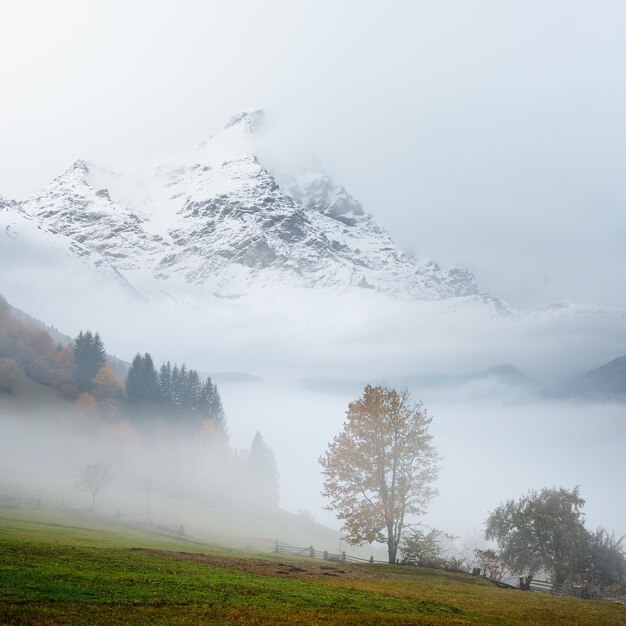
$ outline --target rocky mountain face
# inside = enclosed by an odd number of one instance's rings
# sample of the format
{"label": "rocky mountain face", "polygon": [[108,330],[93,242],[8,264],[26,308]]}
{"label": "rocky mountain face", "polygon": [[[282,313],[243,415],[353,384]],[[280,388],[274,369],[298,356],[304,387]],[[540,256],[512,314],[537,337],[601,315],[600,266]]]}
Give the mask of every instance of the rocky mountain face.
{"label": "rocky mountain face", "polygon": [[120,286],[129,292],[133,291],[127,280],[96,250],[82,244],[79,239],[65,236],[54,229],[46,227],[44,221],[26,211],[20,203],[0,197],[0,264],[5,270],[2,283],[6,283],[9,279],[26,282],[27,269],[34,268],[42,274],[54,267],[63,269],[69,275],[77,273],[87,273],[95,279]]}
{"label": "rocky mountain face", "polygon": [[399,250],[386,232],[344,188],[320,171],[295,172],[278,181],[254,154],[254,139],[263,119],[260,111],[236,115],[225,128],[196,149],[129,177],[88,162],[78,161],[41,191],[6,209],[64,241],[77,257],[90,257],[95,265],[105,264],[134,283],[135,275],[147,275],[164,290],[171,281],[201,288],[218,296],[235,297],[246,293],[251,286],[278,285],[345,290],[370,289],[410,300],[435,300],[480,294],[476,281],[470,272],[460,268],[442,269],[433,262],[416,260]]}

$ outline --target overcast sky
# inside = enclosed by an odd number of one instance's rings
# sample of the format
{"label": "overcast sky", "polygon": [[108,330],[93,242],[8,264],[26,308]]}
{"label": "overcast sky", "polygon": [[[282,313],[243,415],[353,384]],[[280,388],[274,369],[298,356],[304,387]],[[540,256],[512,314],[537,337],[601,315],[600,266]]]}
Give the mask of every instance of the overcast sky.
{"label": "overcast sky", "polygon": [[566,301],[626,307],[626,4],[622,2],[539,1],[285,2],[108,2],[5,2],[0,5],[0,194],[19,198],[40,188],[77,158],[88,158],[122,168],[196,144],[221,126],[234,112],[251,107],[265,107],[270,121],[282,130],[287,155],[314,154],[390,231],[399,244],[446,265],[457,263],[474,270],[483,288],[523,307]]}

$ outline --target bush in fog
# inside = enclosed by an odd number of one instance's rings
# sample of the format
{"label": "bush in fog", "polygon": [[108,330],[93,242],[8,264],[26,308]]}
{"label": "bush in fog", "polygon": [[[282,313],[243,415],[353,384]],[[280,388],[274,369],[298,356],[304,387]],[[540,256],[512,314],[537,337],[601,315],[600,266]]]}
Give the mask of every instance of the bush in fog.
{"label": "bush in fog", "polygon": [[12,393],[16,390],[23,378],[23,370],[17,363],[15,360],[7,358],[0,358],[0,391]]}
{"label": "bush in fog", "polygon": [[124,386],[113,369],[110,365],[102,366],[93,381],[93,389],[92,394],[97,404],[99,412],[104,415],[110,417],[116,416],[119,412],[121,404],[125,396]]}
{"label": "bush in fog", "polygon": [[473,552],[481,574],[485,577],[495,581],[501,581],[504,577],[508,575],[509,571],[508,567],[500,555],[494,549],[477,549]]}
{"label": "bush in fog", "polygon": [[98,416],[98,410],[96,401],[91,394],[83,391],[74,403],[75,411],[80,415],[86,417],[94,417]]}
{"label": "bush in fog", "polygon": [[101,492],[110,482],[113,474],[111,465],[103,462],[98,462],[87,466],[82,471],[76,484],[78,488],[88,491],[92,497],[91,509],[95,508],[96,495]]}
{"label": "bush in fog", "polygon": [[403,538],[400,545],[401,559],[402,563],[426,567],[449,569],[449,560],[447,559],[445,542],[454,538],[438,529],[431,529],[427,532],[420,529],[413,529]]}
{"label": "bush in fog", "polygon": [[586,587],[587,592],[591,595],[602,592],[626,593],[626,556],[624,550],[624,537],[617,539],[613,534],[609,534],[604,528],[600,528],[588,534],[584,560],[584,568],[581,577]]}

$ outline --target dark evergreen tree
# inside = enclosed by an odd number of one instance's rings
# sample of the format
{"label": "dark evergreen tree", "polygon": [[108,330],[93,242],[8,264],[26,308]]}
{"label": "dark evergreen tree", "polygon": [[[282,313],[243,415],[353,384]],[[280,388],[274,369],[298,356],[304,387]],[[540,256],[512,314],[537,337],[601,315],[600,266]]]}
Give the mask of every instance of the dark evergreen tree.
{"label": "dark evergreen tree", "polygon": [[171,382],[171,406],[174,412],[180,410],[181,403],[180,392],[180,370],[176,363],[172,369]]}
{"label": "dark evergreen tree", "polygon": [[278,506],[279,500],[278,472],[273,452],[270,446],[267,445],[259,432],[257,432],[252,443],[249,456],[249,470],[250,482],[252,489],[254,495],[268,504]]}
{"label": "dark evergreen tree", "polygon": [[92,349],[94,354],[94,359],[101,363],[100,367],[105,364],[107,360],[107,356],[105,348],[103,343],[97,331],[93,338],[93,345]]}
{"label": "dark evergreen tree", "polygon": [[143,399],[142,392],[142,377],[143,359],[139,352],[134,358],[129,369],[125,383],[125,387],[127,402],[131,405],[137,406],[142,404]]}
{"label": "dark evergreen tree", "polygon": [[226,432],[227,426],[225,413],[217,385],[213,383],[210,377],[208,377],[200,390],[198,401],[198,410],[202,416],[207,417],[215,422],[216,425]]}
{"label": "dark evergreen tree", "polygon": [[187,388],[187,381],[188,373],[186,365],[183,363],[179,370],[177,385],[178,411],[180,416],[188,410],[189,406]]}
{"label": "dark evergreen tree", "polygon": [[159,395],[158,374],[151,356],[149,353],[145,353],[143,359],[143,380],[146,400],[146,404],[153,407],[159,405]]}
{"label": "dark evergreen tree", "polygon": [[143,355],[137,354],[133,360],[126,379],[126,395],[128,404],[140,415],[145,415],[147,410],[155,417],[160,416],[169,421],[195,428],[205,419],[212,419],[219,428],[226,432],[226,420],[223,406],[217,386],[208,378],[204,384],[196,370],[168,362],[162,364],[157,374],[150,354]]}
{"label": "dark evergreen tree", "polygon": [[173,403],[172,374],[172,368],[169,361],[166,363],[162,364],[159,371],[158,380],[160,404],[162,408],[168,408],[172,407]]}
{"label": "dark evergreen tree", "polygon": [[73,344],[73,352],[75,367],[75,382],[77,389],[82,392],[91,390],[93,380],[102,366],[106,364],[107,357],[103,343],[98,333],[93,335],[91,331],[80,331]]}
{"label": "dark evergreen tree", "polygon": [[186,388],[188,396],[189,408],[189,412],[194,414],[194,415],[198,413],[199,402],[202,388],[202,384],[199,376],[197,370],[190,370],[188,374]]}
{"label": "dark evergreen tree", "polygon": [[209,410],[209,416],[223,431],[227,432],[227,426],[226,417],[218,387],[214,382],[212,385],[212,393],[210,397]]}
{"label": "dark evergreen tree", "polygon": [[139,354],[135,356],[128,373],[126,381],[126,394],[128,403],[135,408],[143,411],[156,409],[160,403],[160,391],[158,383],[158,376],[152,359],[149,353],[145,353],[143,357]]}

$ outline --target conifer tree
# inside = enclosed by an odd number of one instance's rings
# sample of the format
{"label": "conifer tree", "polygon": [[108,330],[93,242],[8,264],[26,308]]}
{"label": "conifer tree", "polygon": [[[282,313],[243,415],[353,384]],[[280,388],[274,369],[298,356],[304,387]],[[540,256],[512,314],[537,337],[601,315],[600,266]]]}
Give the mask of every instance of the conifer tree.
{"label": "conifer tree", "polygon": [[159,371],[158,380],[160,403],[161,407],[166,408],[171,407],[173,403],[172,384],[172,368],[169,361],[162,364]]}
{"label": "conifer tree", "polygon": [[198,409],[202,416],[207,417],[213,421],[213,422],[226,433],[227,426],[225,413],[217,385],[213,383],[210,377],[208,377],[200,390],[198,404]]}
{"label": "conifer tree", "polygon": [[171,408],[175,411],[179,410],[181,405],[180,390],[180,371],[179,367],[175,364],[172,369],[171,380]]}
{"label": "conifer tree", "polygon": [[201,393],[202,385],[200,378],[196,370],[190,370],[188,376],[187,387],[189,396],[190,408],[193,413],[197,412]]}
{"label": "conifer tree", "polygon": [[158,374],[152,358],[150,354],[146,352],[143,358],[143,377],[144,391],[146,399],[146,404],[153,406],[157,406],[159,403],[159,397]]}
{"label": "conifer tree", "polygon": [[179,416],[187,411],[188,407],[187,379],[188,375],[186,364],[183,363],[179,370],[177,388],[178,404]]}
{"label": "conifer tree", "polygon": [[103,343],[98,333],[93,335],[91,331],[80,331],[73,344],[73,353],[75,365],[75,385],[80,392],[91,390],[93,380],[101,369],[106,363],[107,358]]}
{"label": "conifer tree", "polygon": [[248,460],[249,462],[250,481],[254,495],[268,504],[278,506],[279,500],[278,472],[273,452],[263,439],[259,431],[257,432],[252,443]]}
{"label": "conifer tree", "polygon": [[143,360],[141,355],[137,353],[134,358],[129,369],[125,383],[125,390],[128,403],[132,405],[137,405],[141,404],[142,398],[142,384],[141,384]]}
{"label": "conifer tree", "polygon": [[135,407],[143,410],[156,408],[159,404],[160,391],[158,384],[158,376],[152,359],[149,353],[145,353],[143,357],[139,354],[135,356],[128,373],[125,386],[127,399],[129,404]]}
{"label": "conifer tree", "polygon": [[222,430],[227,431],[227,425],[225,412],[217,384],[213,383],[212,387],[213,389],[210,401],[209,410],[209,416]]}

